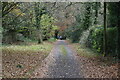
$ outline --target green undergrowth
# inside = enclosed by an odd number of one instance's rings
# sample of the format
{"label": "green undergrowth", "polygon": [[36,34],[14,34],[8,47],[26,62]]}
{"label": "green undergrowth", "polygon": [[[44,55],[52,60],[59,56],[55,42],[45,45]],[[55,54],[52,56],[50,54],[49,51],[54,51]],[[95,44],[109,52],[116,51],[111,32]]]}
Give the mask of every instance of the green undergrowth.
{"label": "green undergrowth", "polygon": [[24,45],[4,45],[0,48],[2,48],[2,51],[7,51],[9,53],[21,52],[22,53],[31,53],[44,52],[45,53],[46,51],[46,53],[50,52],[53,46],[53,44],[48,42],[46,42],[42,44],[38,44]]}
{"label": "green undergrowth", "polygon": [[91,60],[93,60],[97,62],[101,62],[100,65],[109,65],[113,64],[118,63],[118,59],[117,59],[114,57],[109,56],[103,57],[103,55],[97,52],[95,52],[95,51],[90,49],[83,46],[78,43],[73,43],[72,45],[73,47],[76,51],[78,55],[79,56],[87,58]]}
{"label": "green undergrowth", "polygon": [[48,39],[49,42],[54,42],[58,39],[52,38]]}
{"label": "green undergrowth", "polygon": [[101,56],[103,55],[96,53],[88,48],[87,48],[83,46],[78,45],[74,45],[74,48],[77,50],[78,54],[78,55],[89,58]]}

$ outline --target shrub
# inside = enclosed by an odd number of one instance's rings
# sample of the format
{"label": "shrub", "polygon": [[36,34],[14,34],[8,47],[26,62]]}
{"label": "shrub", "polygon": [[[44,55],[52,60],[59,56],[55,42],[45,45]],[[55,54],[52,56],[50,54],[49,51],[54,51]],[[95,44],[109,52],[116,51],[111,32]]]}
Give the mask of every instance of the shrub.
{"label": "shrub", "polygon": [[55,42],[56,40],[56,38],[51,38],[47,40],[50,42]]}
{"label": "shrub", "polygon": [[[103,53],[103,27],[102,26],[98,26],[93,28],[92,29],[88,38],[88,40],[86,44],[86,45],[91,48],[96,50],[97,52],[102,53]],[[116,34],[117,29],[114,27],[115,28],[111,27],[113,28],[107,28],[107,49],[109,54],[115,55],[116,47],[116,42],[117,38],[116,40],[117,36],[116,38],[117,32]]]}
{"label": "shrub", "polygon": [[102,53],[103,51],[103,28],[100,26],[99,26],[92,28],[92,29],[88,38],[87,44],[86,45],[91,48],[95,49],[97,52]]}

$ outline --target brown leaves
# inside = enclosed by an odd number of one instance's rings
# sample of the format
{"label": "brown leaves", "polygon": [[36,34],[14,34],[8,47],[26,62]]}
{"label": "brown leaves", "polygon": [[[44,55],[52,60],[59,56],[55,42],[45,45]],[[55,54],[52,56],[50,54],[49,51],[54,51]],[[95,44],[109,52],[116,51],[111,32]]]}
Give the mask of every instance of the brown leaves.
{"label": "brown leaves", "polygon": [[2,54],[3,52],[2,58],[3,60],[2,61],[3,77],[6,78],[25,78],[23,77],[27,78],[31,76],[33,71],[37,66],[41,65],[41,61],[47,56],[50,51],[50,49],[44,52],[40,51],[35,52],[33,51],[34,52],[28,51],[29,50],[23,51],[22,49],[18,51],[19,50],[14,49],[14,51],[11,47],[11,49],[5,48],[4,50],[3,48]]}
{"label": "brown leaves", "polygon": [[117,65],[113,66],[113,65],[106,66],[105,63],[103,66],[103,63],[99,61],[98,63],[97,60],[94,59],[94,60],[89,59],[82,57],[79,56],[80,63],[82,63],[81,68],[82,72],[84,73],[84,77],[87,78],[117,78],[118,76],[118,66]]}
{"label": "brown leaves", "polygon": [[[81,45],[77,44],[72,44],[73,48],[78,54],[76,55],[78,59],[80,64],[81,64],[80,69],[81,67],[81,72],[83,73],[85,78],[118,78],[119,77],[118,74],[118,64],[110,57],[105,58],[101,56],[95,56],[89,57],[85,55],[86,56],[80,55],[83,54],[85,54],[89,52],[85,49],[84,48],[84,53],[83,53],[82,49],[81,52],[79,49],[78,51],[78,46],[79,48],[80,50],[81,48],[79,47]],[[93,53],[89,53],[88,55],[92,54]]]}

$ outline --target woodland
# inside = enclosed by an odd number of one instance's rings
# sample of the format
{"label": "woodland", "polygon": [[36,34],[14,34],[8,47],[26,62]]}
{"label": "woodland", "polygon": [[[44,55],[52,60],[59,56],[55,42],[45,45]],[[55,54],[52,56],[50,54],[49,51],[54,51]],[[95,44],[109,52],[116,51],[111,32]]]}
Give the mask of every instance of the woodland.
{"label": "woodland", "polygon": [[[0,27],[0,33],[2,41],[1,44],[0,49],[2,50],[3,70],[3,76],[6,77],[26,77],[31,76],[32,73],[35,68],[36,70],[36,66],[41,63],[41,61],[47,57],[58,41],[58,45],[60,40],[61,41],[65,41],[73,47],[77,52],[80,57],[81,53],[82,55],[91,57],[93,54],[96,58],[101,60],[101,62],[105,62],[110,63],[112,60],[112,65],[117,63],[118,61],[119,63],[120,53],[120,3],[118,2],[0,2],[1,9],[0,13],[2,14],[1,22],[2,20],[2,27]],[[79,48],[81,51],[81,48],[85,49],[89,49],[88,52],[94,52],[92,53],[83,53],[79,52]],[[64,55],[69,54],[66,50],[65,46],[64,46],[59,49],[62,50]],[[28,74],[25,73],[28,72]],[[21,63],[24,62],[26,63]],[[105,64],[107,63],[102,63]],[[31,68],[32,65],[32,70]],[[24,74],[19,74],[22,73]]]}

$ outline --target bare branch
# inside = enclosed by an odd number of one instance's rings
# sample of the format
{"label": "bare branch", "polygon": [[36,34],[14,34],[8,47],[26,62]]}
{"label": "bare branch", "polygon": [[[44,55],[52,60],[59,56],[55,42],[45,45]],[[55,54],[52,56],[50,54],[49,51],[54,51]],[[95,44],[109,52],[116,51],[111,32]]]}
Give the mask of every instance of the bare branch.
{"label": "bare branch", "polygon": [[9,4],[5,4],[3,7],[2,13],[2,17],[3,17],[9,13],[10,12],[17,7],[18,3],[19,2],[15,3],[14,2],[11,6],[10,4],[10,7],[5,10],[5,7]]}

